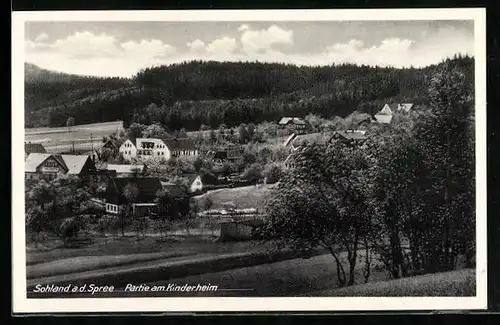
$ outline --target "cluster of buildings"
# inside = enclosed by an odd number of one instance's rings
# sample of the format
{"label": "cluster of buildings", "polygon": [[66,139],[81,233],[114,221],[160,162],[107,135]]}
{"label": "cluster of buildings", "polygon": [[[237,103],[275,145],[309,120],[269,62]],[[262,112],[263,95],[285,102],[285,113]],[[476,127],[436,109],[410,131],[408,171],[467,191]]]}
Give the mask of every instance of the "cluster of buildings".
{"label": "cluster of buildings", "polygon": [[[306,134],[308,133],[303,131],[310,129],[308,128],[299,127],[300,132],[294,132],[284,141],[283,146],[289,150],[289,154],[284,163],[285,168],[293,168],[293,153],[303,146],[308,143],[325,144],[335,141],[341,141],[347,144],[358,143],[363,143],[369,136],[366,130],[354,129],[339,130],[328,136],[320,132]],[[389,124],[391,123],[395,113],[405,112],[406,113],[410,111],[413,106],[413,103],[392,103],[388,104],[385,104],[380,111],[364,120],[359,122],[357,126],[365,126],[372,123]],[[290,118],[284,120],[292,124]]]}
{"label": "cluster of buildings", "polygon": [[[105,143],[95,148],[92,152],[81,154],[71,154],[49,153],[41,143],[25,143],[25,180],[52,180],[61,175],[65,175],[85,180],[93,180],[105,185],[105,190],[100,197],[93,198],[93,202],[101,205],[108,214],[119,214],[129,202],[135,215],[147,215],[157,210],[156,197],[157,192],[164,189],[177,202],[189,205],[190,194],[203,190],[202,175],[188,175],[189,186],[187,190],[176,184],[161,181],[159,177],[149,177],[146,163],[150,159],[157,158],[168,160],[174,157],[195,157],[199,155],[192,139],[173,139],[167,140],[144,138],[139,138],[134,141],[127,140],[118,148],[111,148]],[[119,151],[128,164],[96,164],[104,148],[108,148]],[[138,191],[136,196],[130,203],[130,198],[124,198],[124,190],[126,186],[132,186]]]}
{"label": "cluster of buildings", "polygon": [[133,159],[146,160],[154,158],[168,160],[174,157],[195,157],[199,154],[197,149],[193,140],[189,138],[177,138],[165,140],[154,138],[136,138],[135,143],[128,139],[119,147],[119,152],[125,159],[129,161]]}

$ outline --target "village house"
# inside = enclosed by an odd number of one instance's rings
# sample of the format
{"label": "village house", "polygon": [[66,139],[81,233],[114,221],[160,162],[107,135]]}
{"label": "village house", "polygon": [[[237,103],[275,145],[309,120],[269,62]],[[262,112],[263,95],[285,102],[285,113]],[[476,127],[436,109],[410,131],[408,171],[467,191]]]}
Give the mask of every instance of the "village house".
{"label": "village house", "polygon": [[406,113],[410,111],[414,104],[410,103],[388,103],[383,106],[383,108],[374,116],[377,122],[385,124],[390,124],[392,120],[394,112],[404,112]]}
{"label": "village house", "polygon": [[292,152],[296,151],[298,149],[302,146],[306,144],[316,143],[317,144],[326,144],[325,138],[323,133],[317,132],[318,133],[302,134],[298,134],[294,133],[287,138],[283,144],[286,147]]}
{"label": "village house", "polygon": [[183,177],[187,180],[188,190],[189,193],[195,193],[203,191],[203,185],[202,176],[198,174],[184,174]]}
{"label": "village house", "polygon": [[296,117],[283,117],[278,123],[279,126],[288,130],[291,132],[298,134],[303,134],[308,132],[308,126],[307,122],[300,118]]}
{"label": "village house", "polygon": [[[115,178],[111,178],[108,182],[104,196],[106,208],[106,213],[116,215],[124,211],[127,205],[130,204],[133,216],[144,216],[156,212],[156,195],[158,191],[162,190],[163,186],[159,178],[153,177],[145,177],[141,178],[131,177],[117,177]],[[130,201],[125,195],[127,185],[133,187],[136,191],[136,196]]]}
{"label": "village house", "polygon": [[191,138],[175,138],[166,140],[166,144],[170,151],[173,157],[197,157],[199,154],[194,142]]}
{"label": "village house", "polygon": [[363,130],[359,130],[347,129],[349,130],[335,131],[333,134],[330,140],[330,142],[335,141],[343,141],[343,142],[348,144],[358,142],[356,143],[361,143],[365,141],[368,137],[367,131]]}
{"label": "village house", "polygon": [[239,148],[232,148],[230,149],[225,149],[213,151],[208,152],[206,157],[211,161],[216,164],[232,163],[236,163],[240,162],[243,158],[243,150]]}
{"label": "village house", "polygon": [[146,174],[147,168],[145,164],[138,165],[136,164],[107,164],[103,169],[107,170],[114,173],[117,177],[142,177]]}
{"label": "village house", "polygon": [[124,158],[129,161],[134,158],[141,160],[146,160],[154,158],[169,160],[173,157],[195,157],[198,155],[198,151],[195,147],[193,140],[189,138],[177,138],[163,141],[162,139],[150,138],[137,138],[135,145],[131,140],[127,140],[120,146],[119,151]]}
{"label": "village house", "polygon": [[25,159],[27,158],[29,154],[34,153],[46,153],[46,150],[44,146],[40,143],[33,143],[29,142],[24,144],[25,154]]}
{"label": "village house", "polygon": [[[90,156],[94,163],[98,162],[97,161],[102,159],[102,154],[105,149],[109,149],[113,151],[120,149],[118,148],[114,145],[112,141],[108,140],[109,141],[95,143],[91,143],[91,145],[90,150],[84,151],[82,151],[82,154]],[[88,146],[88,143],[85,145]]]}
{"label": "village house", "polygon": [[83,178],[87,178],[93,174],[96,169],[94,164],[89,155],[68,155],[60,154],[38,153],[32,153],[25,159],[25,179],[42,179],[51,180],[56,178],[61,175],[69,175]]}

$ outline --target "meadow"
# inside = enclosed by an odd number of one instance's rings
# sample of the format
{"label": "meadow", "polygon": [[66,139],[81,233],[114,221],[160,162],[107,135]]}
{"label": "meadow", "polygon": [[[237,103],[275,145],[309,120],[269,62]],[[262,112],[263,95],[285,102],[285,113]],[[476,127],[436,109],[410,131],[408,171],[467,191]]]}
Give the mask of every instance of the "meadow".
{"label": "meadow", "polygon": [[91,150],[93,144],[96,145],[102,142],[102,138],[110,135],[114,133],[118,133],[124,130],[122,121],[118,121],[114,122],[96,123],[92,124],[78,125],[70,127],[60,127],[50,128],[46,127],[38,128],[25,128],[25,142],[40,143],[50,152],[62,152],[69,151],[75,148],[75,150]]}
{"label": "meadow", "polygon": [[227,188],[209,191],[206,193],[198,196],[194,196],[193,199],[201,208],[208,197],[213,202],[212,209],[221,209],[228,205],[234,206],[239,209],[255,208],[260,209],[264,207],[265,202],[270,196],[271,191],[278,185],[276,184],[259,184],[255,185],[233,188]]}

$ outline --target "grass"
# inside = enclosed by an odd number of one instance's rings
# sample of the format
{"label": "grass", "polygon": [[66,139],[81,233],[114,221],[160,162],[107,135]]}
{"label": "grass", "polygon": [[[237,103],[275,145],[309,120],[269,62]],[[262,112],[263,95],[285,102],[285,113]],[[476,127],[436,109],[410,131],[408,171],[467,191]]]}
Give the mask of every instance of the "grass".
{"label": "grass", "polygon": [[118,266],[123,266],[141,262],[151,261],[160,259],[180,257],[189,255],[191,253],[170,253],[159,252],[155,253],[119,255],[101,256],[81,256],[61,259],[46,263],[41,263],[29,265],[27,268],[27,279],[49,276],[93,270]]}
{"label": "grass", "polygon": [[47,150],[57,152],[69,150],[73,148],[73,141],[75,141],[75,149],[80,150],[91,149],[91,135],[93,138],[94,144],[99,144],[104,136],[108,136],[115,132],[124,130],[122,121],[118,121],[116,122],[94,123],[95,124],[78,125],[74,126],[69,129],[67,127],[47,128],[25,128],[25,142],[41,143],[45,146]]}
{"label": "grass", "polygon": [[437,273],[392,280],[380,282],[376,282],[333,290],[320,292],[315,295],[321,296],[374,296],[379,297],[402,296],[475,296],[475,269],[464,269],[450,272]]}
{"label": "grass", "polygon": [[162,254],[182,255],[201,254],[216,254],[233,253],[264,249],[267,246],[253,241],[241,242],[229,242],[219,243],[213,242],[210,238],[198,236],[186,237],[176,237],[166,241],[160,241],[158,236],[148,236],[139,240],[134,236],[127,236],[123,237],[119,236],[117,240],[109,239],[107,245],[101,239],[88,246],[80,248],[67,248],[61,247],[61,241],[46,246],[51,246],[54,248],[41,250],[27,249],[26,256],[26,261],[28,266],[33,264],[46,263],[63,259],[76,258],[126,255],[149,254],[159,253]]}
{"label": "grass", "polygon": [[[334,288],[338,287],[335,262],[331,254],[323,254],[306,259],[300,258],[272,263],[241,268],[174,279],[175,280],[153,282],[149,285],[164,285],[168,283],[184,284],[186,283],[194,285],[198,283],[215,285],[225,289],[241,289],[237,290],[219,291],[210,293],[204,292],[194,293],[190,295],[209,296],[250,296],[281,297],[303,295],[307,293],[320,291],[326,288]],[[389,275],[384,271],[373,271],[371,281],[387,280]],[[363,263],[358,263],[355,270],[358,281],[362,281]],[[347,263],[345,252],[340,256],[346,268]],[[163,293],[164,297],[169,293]]]}
{"label": "grass", "polygon": [[277,184],[260,184],[256,186],[255,185],[235,188],[228,188],[210,191],[202,195],[192,197],[203,209],[203,204],[207,197],[210,198],[213,203],[212,209],[219,209],[223,208],[225,203],[232,202],[238,209],[253,208],[263,208],[265,202],[269,197],[272,190]]}

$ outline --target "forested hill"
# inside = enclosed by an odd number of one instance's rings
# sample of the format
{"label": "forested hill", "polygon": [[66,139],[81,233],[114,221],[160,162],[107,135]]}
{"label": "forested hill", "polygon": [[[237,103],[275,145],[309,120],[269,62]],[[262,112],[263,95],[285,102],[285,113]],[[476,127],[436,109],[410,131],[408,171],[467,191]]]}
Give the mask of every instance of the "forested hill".
{"label": "forested hill", "polygon": [[[374,113],[385,101],[396,100],[425,104],[427,100],[427,86],[436,66],[419,69],[412,68],[402,69],[359,66],[349,64],[313,67],[252,62],[191,62],[151,68],[140,71],[133,79],[84,77],[61,74],[46,71],[42,73],[32,66],[26,70],[26,126],[63,126],[69,116],[73,116],[78,124],[123,120],[126,126],[132,122],[150,123],[161,122],[171,129],[185,128],[189,130],[198,129],[201,124],[216,126],[222,123],[233,125],[244,123],[276,120],[283,115],[304,116],[308,113],[315,113],[326,117],[347,115],[356,110]],[[472,84],[473,75],[473,59],[469,57],[456,57],[447,61],[467,73]]]}

